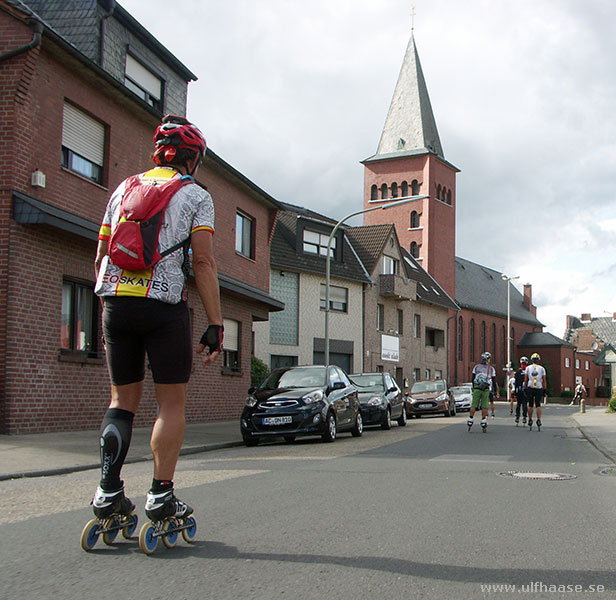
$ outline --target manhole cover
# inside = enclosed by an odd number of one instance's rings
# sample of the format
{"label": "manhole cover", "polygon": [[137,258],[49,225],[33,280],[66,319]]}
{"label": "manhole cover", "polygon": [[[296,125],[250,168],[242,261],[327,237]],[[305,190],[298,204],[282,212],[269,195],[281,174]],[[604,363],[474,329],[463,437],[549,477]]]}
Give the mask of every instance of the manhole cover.
{"label": "manhole cover", "polygon": [[566,480],[575,479],[577,476],[570,474],[538,472],[527,472],[509,471],[507,472],[502,472],[498,473],[499,476],[520,479],[545,480]]}
{"label": "manhole cover", "polygon": [[599,468],[595,471],[594,472],[601,475],[607,475],[616,476],[616,466],[605,466]]}

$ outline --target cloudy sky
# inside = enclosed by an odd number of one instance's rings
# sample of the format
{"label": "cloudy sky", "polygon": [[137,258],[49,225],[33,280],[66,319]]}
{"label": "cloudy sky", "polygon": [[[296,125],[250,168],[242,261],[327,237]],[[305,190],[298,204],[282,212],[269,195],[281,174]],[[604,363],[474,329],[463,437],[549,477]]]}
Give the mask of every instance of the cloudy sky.
{"label": "cloudy sky", "polygon": [[616,218],[614,197],[616,186],[616,40],[616,2],[608,0],[295,0],[119,0],[123,6],[200,78],[189,86],[188,116],[202,128],[212,149],[276,199],[309,207],[337,219],[362,208],[363,168],[359,162],[375,153],[411,30],[411,9],[415,6],[414,35],[446,159],[462,170],[457,176],[457,255],[520,278],[515,287],[531,282],[539,319],[559,338],[564,334],[566,314],[604,316],[616,312]]}

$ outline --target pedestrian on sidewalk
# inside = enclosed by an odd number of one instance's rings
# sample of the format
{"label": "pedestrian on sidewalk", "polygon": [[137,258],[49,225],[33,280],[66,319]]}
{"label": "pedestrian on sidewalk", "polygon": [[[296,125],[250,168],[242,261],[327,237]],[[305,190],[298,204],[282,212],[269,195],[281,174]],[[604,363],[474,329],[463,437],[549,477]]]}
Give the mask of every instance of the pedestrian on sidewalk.
{"label": "pedestrian on sidewalk", "polygon": [[[192,250],[192,266],[199,297],[207,315],[208,326],[197,348],[204,366],[211,364],[222,350],[223,331],[217,271],[213,253],[214,207],[210,194],[192,179],[206,151],[205,139],[198,128],[182,117],[167,115],[155,131],[154,168],[122,182],[110,197],[100,231],[95,265],[97,280],[95,291],[102,301],[104,342],[111,383],[111,402],[102,422],[100,433],[101,478],[92,502],[94,514],[98,518],[130,514],[136,505],[125,496],[121,472],[130,445],[134,416],[138,409],[144,384],[146,353],[150,364],[159,411],[150,436],[154,467],[152,486],[147,494],[146,514],[152,521],[168,517],[186,518],[194,509],[175,497],[173,482],[175,470],[184,437],[186,394],[193,358],[187,291],[189,246]],[[116,245],[114,240],[119,224],[125,222],[128,209],[151,207],[153,202],[162,202],[163,189],[173,183],[174,192],[160,216],[157,237],[153,244],[162,257],[139,272],[123,267],[128,258],[110,258],[116,248],[121,251],[133,238]],[[141,224],[133,236],[146,235]],[[165,250],[176,249],[165,255]]]}
{"label": "pedestrian on sidewalk", "polygon": [[583,397],[583,396],[586,391],[586,389],[581,380],[576,387],[575,390],[574,396],[571,403],[570,402],[570,406],[575,405],[579,402],[580,402]]}

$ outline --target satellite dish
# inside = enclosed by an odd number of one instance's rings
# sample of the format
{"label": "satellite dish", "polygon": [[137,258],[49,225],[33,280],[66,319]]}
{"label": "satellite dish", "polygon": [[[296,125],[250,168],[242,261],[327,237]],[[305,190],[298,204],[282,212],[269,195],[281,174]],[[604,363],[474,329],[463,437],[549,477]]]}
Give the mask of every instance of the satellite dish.
{"label": "satellite dish", "polygon": [[595,340],[595,342],[593,342],[591,346],[593,351],[598,349],[598,344]]}

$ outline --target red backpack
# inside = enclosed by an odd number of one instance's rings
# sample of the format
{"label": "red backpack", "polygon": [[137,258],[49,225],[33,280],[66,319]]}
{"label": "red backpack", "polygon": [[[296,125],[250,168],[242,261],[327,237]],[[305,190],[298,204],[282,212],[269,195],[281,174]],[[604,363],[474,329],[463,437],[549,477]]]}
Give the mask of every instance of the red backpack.
{"label": "red backpack", "polygon": [[110,237],[108,252],[111,262],[120,268],[132,271],[142,271],[150,268],[164,257],[183,246],[188,240],[184,240],[160,253],[158,249],[158,240],[165,210],[174,194],[183,186],[195,182],[191,176],[175,177],[162,184],[142,184],[138,175],[126,179],[124,195],[120,207],[120,218]]}

